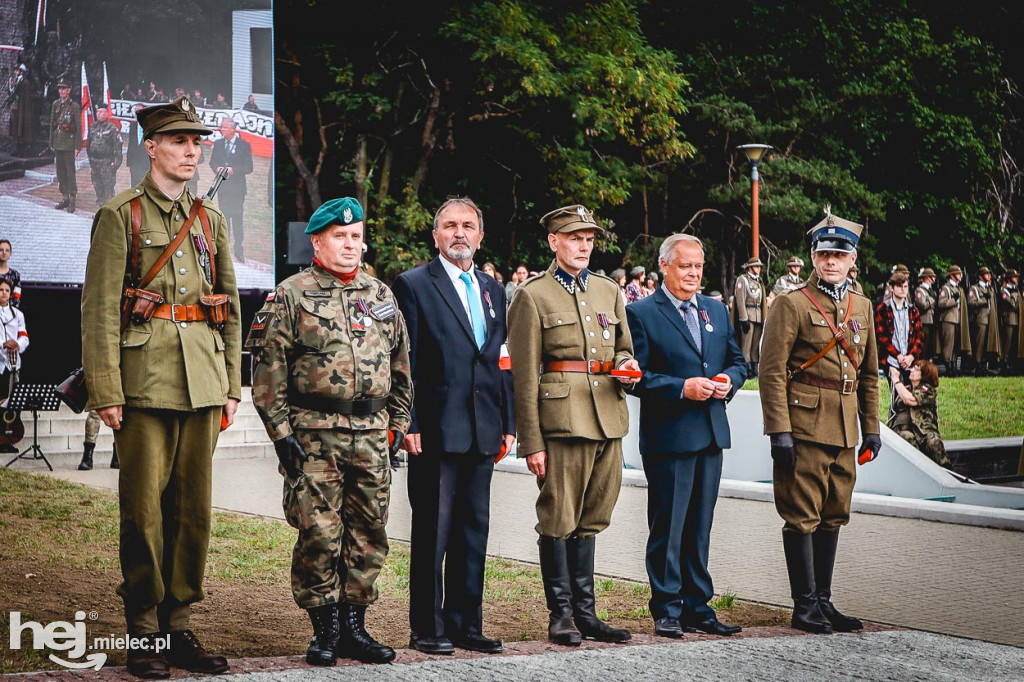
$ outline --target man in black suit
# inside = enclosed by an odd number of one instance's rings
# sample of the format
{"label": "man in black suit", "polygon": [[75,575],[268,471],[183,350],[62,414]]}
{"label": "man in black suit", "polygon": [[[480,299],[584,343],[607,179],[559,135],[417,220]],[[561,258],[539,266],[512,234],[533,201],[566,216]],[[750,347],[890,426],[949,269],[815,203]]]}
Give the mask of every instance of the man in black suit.
{"label": "man in black suit", "polygon": [[237,132],[235,121],[226,115],[222,120],[219,128],[222,138],[214,142],[209,166],[217,173],[226,168],[228,173],[227,178],[220,187],[217,197],[217,202],[228,221],[229,229],[232,236],[232,251],[235,261],[244,262],[243,238],[244,232],[244,203],[246,195],[246,176],[254,171],[251,147]]}
{"label": "man in black suit", "polygon": [[731,445],[725,404],[746,380],[746,364],[723,303],[699,294],[704,264],[703,244],[692,235],[674,234],[664,240],[658,260],[666,281],[652,295],[626,307],[626,315],[633,341],[635,355],[644,375],[634,391],[641,401],[640,424],[640,449],[648,486],[649,537],[645,556],[652,594],[649,606],[657,635],[680,638],[685,631],[731,636],[741,628],[720,623],[708,602],[714,594],[712,580],[707,568],[711,526],[721,477],[723,450]]}
{"label": "man in black suit", "polygon": [[490,487],[494,464],[515,443],[511,373],[498,369],[500,351],[507,338],[504,287],[474,266],[473,257],[483,237],[483,214],[470,198],[453,198],[444,203],[434,216],[433,236],[440,255],[428,264],[399,275],[392,287],[408,327],[415,399],[412,425],[403,445],[409,453],[408,485],[412,514],[410,579],[411,647],[429,654],[450,654],[457,647],[488,653],[502,652],[501,642],[482,635],[482,601],[485,555],[489,525]]}

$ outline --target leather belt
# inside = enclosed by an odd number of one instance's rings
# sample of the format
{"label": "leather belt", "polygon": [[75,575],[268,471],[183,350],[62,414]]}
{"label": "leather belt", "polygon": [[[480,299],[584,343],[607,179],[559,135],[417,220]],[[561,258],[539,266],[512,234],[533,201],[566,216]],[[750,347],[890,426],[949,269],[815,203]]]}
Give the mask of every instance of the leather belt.
{"label": "leather belt", "polygon": [[807,385],[839,391],[843,395],[848,395],[854,393],[859,385],[859,381],[855,379],[836,380],[807,374],[802,372],[792,376],[791,381]]}
{"label": "leather belt", "polygon": [[367,416],[372,415],[387,408],[388,397],[378,398],[369,398],[350,400],[340,400],[289,391],[288,399],[290,404],[295,407],[324,413],[354,416]]}
{"label": "leather belt", "polygon": [[611,361],[584,361],[565,360],[561,361],[551,361],[543,364],[543,370],[546,372],[573,372],[591,374],[607,374],[614,369],[614,363]]}
{"label": "leather belt", "polygon": [[206,320],[206,315],[201,305],[197,304],[160,304],[155,310],[152,317],[162,319],[171,320],[175,322],[190,322]]}

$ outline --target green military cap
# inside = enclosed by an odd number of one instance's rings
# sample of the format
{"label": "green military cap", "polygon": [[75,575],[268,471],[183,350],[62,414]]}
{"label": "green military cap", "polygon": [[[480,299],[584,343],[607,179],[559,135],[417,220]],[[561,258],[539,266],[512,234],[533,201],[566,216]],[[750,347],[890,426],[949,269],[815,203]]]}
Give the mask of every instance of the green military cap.
{"label": "green military cap", "polygon": [[804,262],[798,257],[794,257],[789,259],[786,263],[787,267],[797,266],[804,267]]}
{"label": "green military cap", "polygon": [[332,225],[348,225],[363,221],[364,216],[363,209],[357,200],[351,197],[345,197],[326,201],[312,215],[305,230],[305,234],[314,234]]}
{"label": "green military cap", "polygon": [[981,267],[980,267],[977,273],[980,277],[980,275],[991,274],[991,272],[987,267],[983,266]]}
{"label": "green military cap", "polygon": [[582,230],[593,230],[604,233],[604,229],[596,223],[593,217],[593,213],[581,205],[571,205],[550,211],[539,220],[540,224],[546,228],[549,233],[569,233]]}
{"label": "green military cap", "polygon": [[831,214],[831,206],[827,205],[824,207],[825,217],[807,231],[811,236],[812,251],[832,251],[849,253],[855,250],[864,226]]}
{"label": "green military cap", "polygon": [[214,132],[202,124],[198,114],[193,104],[186,96],[182,96],[169,103],[145,107],[136,112],[136,118],[144,133],[144,137],[148,139],[153,135],[159,133],[184,132],[208,135]]}
{"label": "green military cap", "polygon": [[903,264],[898,264],[894,266],[891,272],[892,274],[899,273],[910,274],[909,268]]}
{"label": "green military cap", "polygon": [[962,271],[960,267],[956,265],[953,265],[948,268],[946,273],[946,277],[949,277],[955,274],[962,274]]}
{"label": "green military cap", "polygon": [[929,267],[925,267],[920,270],[918,277],[920,278],[929,277],[936,277],[936,273]]}
{"label": "green military cap", "polygon": [[748,269],[752,267],[759,266],[763,267],[763,263],[757,258],[752,258],[741,266],[744,269]]}
{"label": "green military cap", "polygon": [[1009,278],[1019,277],[1018,273],[1015,269],[1011,268],[1007,268],[1004,277]]}
{"label": "green military cap", "polygon": [[618,279],[618,278],[626,275],[625,270],[621,268],[617,268],[611,272],[610,277],[613,279]]}
{"label": "green military cap", "polygon": [[639,265],[632,268],[630,272],[630,277],[635,277],[638,275],[644,274],[646,271],[644,266]]}

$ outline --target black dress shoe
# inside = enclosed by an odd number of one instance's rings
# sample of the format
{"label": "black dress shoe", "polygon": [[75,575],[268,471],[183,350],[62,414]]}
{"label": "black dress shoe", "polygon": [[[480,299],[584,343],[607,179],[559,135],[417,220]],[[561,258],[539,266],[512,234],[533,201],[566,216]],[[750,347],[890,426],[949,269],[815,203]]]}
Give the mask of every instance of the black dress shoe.
{"label": "black dress shoe", "polygon": [[655,634],[659,636],[673,638],[681,638],[685,634],[677,618],[671,617],[665,617],[655,620]]}
{"label": "black dress shoe", "polygon": [[724,636],[732,635],[741,632],[742,628],[738,626],[728,625],[722,623],[715,617],[700,622],[688,623],[685,629],[688,632],[702,632],[713,635]]}
{"label": "black dress shoe", "polygon": [[170,631],[170,645],[167,651],[167,659],[171,664],[193,672],[212,674],[220,674],[229,670],[229,664],[223,656],[215,655],[205,650],[192,630]]}
{"label": "black dress shoe", "polygon": [[491,654],[503,652],[502,641],[486,637],[481,634],[465,634],[451,637],[451,641],[454,646],[459,648],[477,652]]}
{"label": "black dress shoe", "polygon": [[449,655],[454,653],[454,645],[450,640],[444,637],[423,637],[419,636],[414,633],[411,637],[410,642],[410,648],[424,653],[436,655]]}
{"label": "black dress shoe", "polygon": [[170,665],[163,653],[156,651],[154,644],[155,640],[160,636],[158,632],[139,636],[138,640],[146,640],[145,649],[141,646],[129,648],[127,652],[127,669],[131,675],[145,679],[167,679],[170,674]]}

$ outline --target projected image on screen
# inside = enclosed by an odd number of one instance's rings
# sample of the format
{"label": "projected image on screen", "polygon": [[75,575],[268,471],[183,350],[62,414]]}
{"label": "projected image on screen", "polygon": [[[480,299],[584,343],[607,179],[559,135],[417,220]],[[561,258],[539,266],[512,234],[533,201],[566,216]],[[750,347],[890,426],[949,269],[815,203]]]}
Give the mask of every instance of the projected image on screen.
{"label": "projected image on screen", "polygon": [[[137,187],[149,170],[149,160],[134,113],[140,108],[188,96],[204,125],[214,131],[203,139],[202,155],[188,188],[198,197],[208,193],[221,167],[228,175],[213,200],[228,219],[231,247],[239,289],[273,288],[273,95],[270,0],[197,0],[184,6],[174,3],[136,3],[128,6],[115,0],[0,0],[0,89],[0,238],[12,242],[11,266],[19,272],[22,284],[82,285],[93,216],[98,207]],[[187,22],[181,14],[185,7],[198,13]]]}

